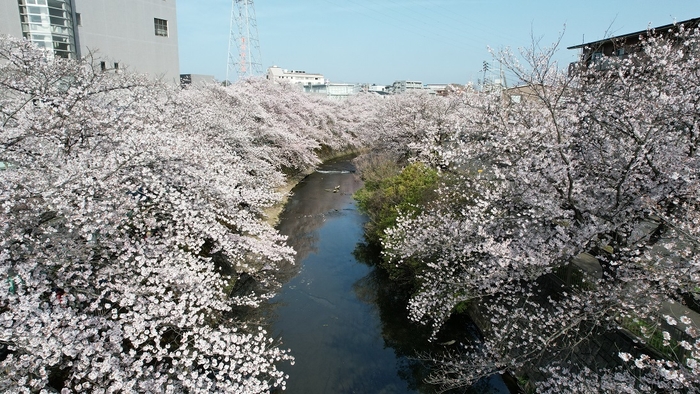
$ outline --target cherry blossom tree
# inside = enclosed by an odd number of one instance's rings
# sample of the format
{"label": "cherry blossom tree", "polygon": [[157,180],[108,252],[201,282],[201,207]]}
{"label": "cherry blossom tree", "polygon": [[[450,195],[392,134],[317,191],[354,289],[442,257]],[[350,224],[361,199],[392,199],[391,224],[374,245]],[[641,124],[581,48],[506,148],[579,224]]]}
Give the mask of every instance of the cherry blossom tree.
{"label": "cherry blossom tree", "polygon": [[377,110],[373,112],[365,112],[364,128],[372,131],[372,148],[384,155],[394,156],[401,162],[418,159],[427,162],[431,162],[439,158],[443,151],[441,147],[449,143],[455,136],[455,130],[459,129],[462,118],[472,115],[464,104],[462,95],[454,94],[444,97],[433,95],[426,92],[416,91],[410,91],[403,94],[392,95],[384,98],[376,104]]}
{"label": "cherry blossom tree", "polygon": [[240,312],[242,307],[256,307],[275,290],[274,270],[279,262],[293,262],[293,251],[265,220],[263,210],[281,199],[275,188],[285,182],[285,173],[296,173],[317,164],[319,148],[358,148],[362,142],[349,104],[325,102],[261,81],[247,81],[230,87],[208,86],[181,90],[129,73],[104,73],[87,61],[59,60],[25,42],[3,37],[0,41],[0,229],[0,278],[4,284],[0,294],[0,390],[12,392],[207,392],[256,393],[284,387],[285,377],[276,364],[292,360],[288,352],[279,348],[258,323]]}
{"label": "cherry blossom tree", "polygon": [[[413,319],[432,325],[436,333],[455,308],[476,307],[484,321],[485,339],[481,344],[465,346],[463,353],[444,358],[434,381],[452,387],[467,385],[484,376],[503,371],[537,373],[540,390],[582,392],[617,384],[620,392],[697,390],[699,381],[697,365],[699,341],[692,310],[677,306],[693,300],[698,281],[698,112],[698,32],[678,28],[662,35],[650,34],[641,53],[622,59],[606,59],[607,70],[581,69],[577,74],[563,74],[551,59],[556,47],[540,48],[535,45],[521,53],[524,63],[510,51],[497,52],[498,60],[524,83],[530,95],[520,103],[511,103],[506,94],[465,93],[460,118],[449,122],[450,137],[436,140],[428,131],[414,143],[433,153],[430,161],[441,164],[444,182],[437,199],[418,214],[405,214],[394,227],[386,230],[383,253],[394,265],[423,263],[418,279],[420,284],[408,308]],[[661,350],[622,349],[614,355],[623,366],[587,365],[575,355],[596,341],[621,332],[634,332],[634,340],[649,344],[658,337]],[[583,382],[576,390],[570,379]]]}

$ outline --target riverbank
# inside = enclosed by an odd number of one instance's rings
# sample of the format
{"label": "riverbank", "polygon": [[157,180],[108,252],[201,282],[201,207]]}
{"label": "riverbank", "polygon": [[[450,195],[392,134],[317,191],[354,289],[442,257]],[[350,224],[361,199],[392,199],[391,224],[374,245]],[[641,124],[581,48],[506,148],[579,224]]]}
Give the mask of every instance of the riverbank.
{"label": "riverbank", "polygon": [[[278,226],[281,213],[283,212],[292,193],[293,188],[308,176],[317,170],[317,167],[311,167],[287,179],[286,183],[274,190],[281,195],[281,199],[275,204],[265,209],[264,208],[265,222],[274,227]],[[366,149],[347,149],[339,152],[331,152],[319,155],[319,159],[324,163],[336,160],[349,160],[367,151]]]}
{"label": "riverbank", "polygon": [[[311,174],[298,180],[292,194],[287,193],[287,202],[276,227],[297,253],[293,265],[282,265],[276,277],[282,285],[278,293],[271,299],[265,312],[272,335],[280,338],[295,358],[294,364],[279,366],[289,375],[286,392],[307,394],[335,392],[376,392],[418,394],[436,393],[437,387],[425,382],[430,372],[429,366],[416,357],[421,354],[440,354],[458,346],[454,339],[474,330],[467,320],[454,321],[437,341],[429,342],[430,328],[411,321],[407,313],[407,294],[377,265],[378,251],[364,246],[364,228],[367,218],[358,210],[353,195],[362,185],[348,157],[327,161]],[[508,390],[498,376],[493,376],[462,392],[472,394],[485,392],[507,394]]]}

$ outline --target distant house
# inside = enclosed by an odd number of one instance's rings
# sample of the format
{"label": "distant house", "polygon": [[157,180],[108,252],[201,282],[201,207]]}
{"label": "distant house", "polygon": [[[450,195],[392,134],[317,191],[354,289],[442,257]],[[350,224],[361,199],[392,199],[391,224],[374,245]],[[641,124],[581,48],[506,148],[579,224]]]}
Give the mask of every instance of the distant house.
{"label": "distant house", "polygon": [[541,87],[541,85],[534,86],[532,85],[521,85],[502,90],[502,98],[504,103],[511,104],[517,104],[535,99],[539,98],[535,89],[537,86]]}
{"label": "distant house", "polygon": [[388,90],[386,85],[366,84],[362,84],[360,88],[364,92],[368,92],[377,94],[382,95],[388,94]]}
{"label": "distant house", "polygon": [[610,66],[610,61],[606,61],[612,57],[625,58],[631,54],[643,51],[642,42],[651,34],[667,35],[677,31],[681,25],[687,29],[697,28],[700,24],[700,18],[695,18],[636,32],[607,38],[600,40],[569,47],[566,49],[577,49],[581,51],[578,62],[570,64],[569,71],[571,73],[575,72],[578,68],[583,68],[587,69],[594,67],[599,70],[607,70]]}
{"label": "distant house", "polygon": [[434,94],[442,96],[446,96],[447,95],[448,85],[446,84],[426,84],[425,87],[431,93],[429,94]]}

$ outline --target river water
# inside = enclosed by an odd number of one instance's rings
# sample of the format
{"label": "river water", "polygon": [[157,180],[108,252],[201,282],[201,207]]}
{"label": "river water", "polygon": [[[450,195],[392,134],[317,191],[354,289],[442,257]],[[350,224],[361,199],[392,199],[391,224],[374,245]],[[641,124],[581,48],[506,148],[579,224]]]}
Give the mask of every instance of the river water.
{"label": "river water", "polygon": [[[350,161],[334,161],[323,165],[297,185],[280,218],[278,230],[289,237],[289,244],[297,250],[296,265],[282,268],[282,290],[270,301],[268,317],[273,335],[282,339],[282,348],[289,348],[295,359],[294,365],[285,364],[279,367],[289,375],[286,393],[295,394],[337,393],[432,393],[436,388],[422,383],[428,372],[426,366],[415,358],[416,352],[432,352],[444,345],[427,342],[429,331],[407,319],[405,296],[378,270],[367,262],[377,255],[363,245],[363,225],[366,219],[356,208],[352,195],[361,186]],[[480,383],[469,392],[477,393],[509,393],[499,376]],[[467,329],[472,329],[468,322],[456,324]]]}

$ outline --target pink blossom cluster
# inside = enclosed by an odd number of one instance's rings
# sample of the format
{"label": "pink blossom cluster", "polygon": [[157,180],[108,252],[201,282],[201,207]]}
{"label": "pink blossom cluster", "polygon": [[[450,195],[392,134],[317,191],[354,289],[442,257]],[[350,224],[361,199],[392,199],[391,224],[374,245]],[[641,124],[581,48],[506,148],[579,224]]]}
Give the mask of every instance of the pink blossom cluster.
{"label": "pink blossom cluster", "polygon": [[[423,161],[441,169],[443,183],[437,191],[438,197],[415,214],[404,214],[383,238],[384,256],[395,265],[421,263],[419,286],[409,305],[410,318],[432,325],[436,334],[457,307],[468,305],[482,317],[485,338],[482,344],[465,346],[461,353],[438,360],[442,368],[433,381],[451,387],[464,386],[493,373],[507,371],[518,373],[533,368],[548,379],[538,383],[543,392],[611,392],[650,392],[699,391],[700,385],[698,321],[684,304],[697,296],[700,273],[698,254],[700,227],[700,51],[700,31],[680,28],[663,35],[653,34],[643,42],[640,52],[624,58],[607,58],[607,69],[580,68],[574,73],[564,73],[552,59],[558,45],[541,49],[537,44],[516,54],[506,50],[495,53],[497,60],[523,83],[517,91],[523,100],[510,100],[514,91],[482,92],[470,89],[448,98],[415,95],[395,98],[396,103],[386,104],[382,125],[384,144],[413,160]],[[595,340],[620,333],[631,336],[640,347],[658,337],[662,352],[621,353],[622,367],[585,370],[588,366],[562,367]],[[672,320],[666,317],[669,310],[680,311]]]}
{"label": "pink blossom cluster", "polygon": [[[59,60],[23,41],[0,37],[0,291],[0,392],[207,392],[258,393],[284,387],[286,376],[276,365],[294,359],[256,323],[233,311],[241,306],[256,307],[274,291],[276,263],[293,261],[294,252],[265,220],[263,210],[281,199],[275,188],[285,182],[285,174],[300,172],[317,164],[321,147],[331,151],[360,147],[364,144],[355,104],[316,99],[264,81],[250,80],[226,88],[214,85],[181,89],[127,73],[104,73],[88,61]],[[242,293],[236,282],[243,273],[253,278],[257,288]]]}

